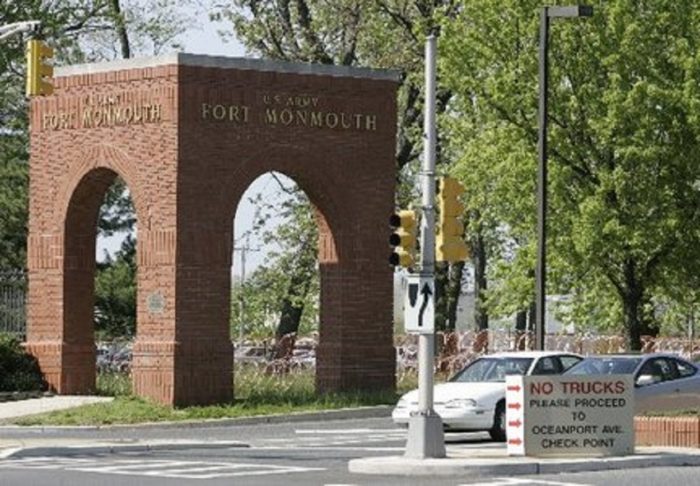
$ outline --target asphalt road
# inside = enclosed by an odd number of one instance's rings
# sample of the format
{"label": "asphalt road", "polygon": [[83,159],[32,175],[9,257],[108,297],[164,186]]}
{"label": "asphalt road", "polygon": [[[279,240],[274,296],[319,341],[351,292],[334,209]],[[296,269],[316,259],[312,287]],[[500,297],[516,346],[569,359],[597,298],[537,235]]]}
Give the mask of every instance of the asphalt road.
{"label": "asphalt road", "polygon": [[[164,430],[155,428],[86,430],[37,429],[31,430],[1,430],[2,436],[57,438],[61,437],[107,439],[235,440],[248,443],[250,448],[193,448],[187,450],[19,458],[0,461],[0,485],[22,485],[139,485],[180,486],[196,484],[209,485],[359,485],[449,485],[510,486],[527,485],[560,486],[611,485],[615,486],[700,485],[700,468],[683,467],[612,471],[541,476],[498,478],[453,477],[449,478],[422,477],[418,478],[349,474],[347,464],[351,458],[401,454],[405,443],[405,430],[394,428],[389,419],[355,419],[351,420],[287,424],[268,424],[253,426],[197,427]],[[476,434],[447,435],[448,441],[467,448],[498,448],[504,446],[489,442],[484,435]]]}

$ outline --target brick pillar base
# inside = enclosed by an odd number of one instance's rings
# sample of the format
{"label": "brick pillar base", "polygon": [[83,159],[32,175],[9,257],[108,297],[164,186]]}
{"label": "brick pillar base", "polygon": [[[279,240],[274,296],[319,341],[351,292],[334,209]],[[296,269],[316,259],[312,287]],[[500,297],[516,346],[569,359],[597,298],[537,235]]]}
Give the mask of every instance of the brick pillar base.
{"label": "brick pillar base", "polygon": [[49,389],[60,394],[70,395],[95,394],[96,369],[95,371],[96,355],[95,346],[91,343],[68,343],[57,341],[30,341],[25,344],[25,349],[38,360]]}
{"label": "brick pillar base", "polygon": [[163,404],[179,406],[204,405],[229,402],[233,401],[233,380],[232,376],[233,358],[233,348],[230,340],[222,341],[205,340],[191,343],[139,341],[134,344],[132,377],[134,394],[144,396]]}

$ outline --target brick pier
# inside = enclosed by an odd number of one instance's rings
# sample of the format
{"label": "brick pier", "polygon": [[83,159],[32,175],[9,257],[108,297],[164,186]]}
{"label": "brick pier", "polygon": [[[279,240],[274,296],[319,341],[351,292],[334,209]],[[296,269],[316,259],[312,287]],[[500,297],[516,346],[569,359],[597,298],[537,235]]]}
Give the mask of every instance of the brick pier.
{"label": "brick pier", "polygon": [[27,349],[36,356],[51,387],[61,394],[89,394],[95,388],[95,354],[93,322],[96,222],[105,193],[118,175],[126,182],[135,206],[138,225],[138,313],[133,365],[134,392],[173,405],[207,404],[232,400],[232,347],[229,334],[229,310],[233,220],[239,199],[254,179],[269,171],[279,171],[295,180],[315,205],[320,232],[319,251],[321,282],[320,341],[317,359],[317,387],[319,391],[393,389],[395,360],[392,342],[392,272],[387,263],[387,216],[392,212],[395,181],[396,74],[383,71],[177,54],[167,56],[57,69],[54,95],[31,101],[30,211],[28,253],[29,280]]}

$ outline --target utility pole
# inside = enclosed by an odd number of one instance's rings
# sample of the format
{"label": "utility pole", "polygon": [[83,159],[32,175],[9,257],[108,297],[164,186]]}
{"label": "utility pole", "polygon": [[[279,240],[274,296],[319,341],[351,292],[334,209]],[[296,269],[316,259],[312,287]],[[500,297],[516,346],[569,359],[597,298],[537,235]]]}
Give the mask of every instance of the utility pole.
{"label": "utility pole", "polygon": [[[422,215],[420,231],[421,241],[421,261],[420,278],[429,284],[434,290],[435,249],[435,169],[436,145],[436,37],[432,34],[426,39],[425,54],[425,83],[424,154],[423,167],[420,174],[422,190]],[[442,419],[433,409],[434,342],[434,314],[433,321],[426,325],[432,331],[419,334],[419,398],[418,411],[412,414],[409,420],[409,428],[405,456],[422,459],[429,458],[441,458],[446,456]],[[425,299],[430,298],[426,292]]]}
{"label": "utility pole", "polygon": [[246,254],[250,251],[259,251],[259,249],[254,249],[250,248],[250,234],[248,233],[245,240],[245,244],[240,247],[234,247],[234,251],[241,251],[241,264],[240,289],[239,293],[240,297],[240,307],[239,330],[239,342],[242,343],[244,336],[245,308],[245,299],[243,295],[243,288],[246,278]]}

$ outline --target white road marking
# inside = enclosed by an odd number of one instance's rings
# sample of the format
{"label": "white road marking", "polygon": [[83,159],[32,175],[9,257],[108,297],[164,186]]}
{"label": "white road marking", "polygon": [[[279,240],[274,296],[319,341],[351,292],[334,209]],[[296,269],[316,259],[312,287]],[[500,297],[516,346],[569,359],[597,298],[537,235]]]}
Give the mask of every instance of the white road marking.
{"label": "white road marking", "polygon": [[492,480],[487,482],[463,484],[458,486],[519,486],[523,485],[544,486],[593,486],[582,483],[576,483],[552,481],[537,479],[513,478],[495,478]]}
{"label": "white road marking", "polygon": [[[324,450],[333,451],[386,451],[390,452],[397,451],[405,451],[405,447],[370,447],[349,446],[345,447],[323,447]],[[310,450],[317,449],[323,445],[308,447],[304,447],[293,445],[288,446],[265,446],[253,447],[257,450],[287,450],[291,449],[302,450]]]}
{"label": "white road marking", "polygon": [[[360,429],[295,429],[296,438],[264,438],[253,442],[253,448],[307,449],[324,448],[335,448],[339,450],[347,450],[351,449],[358,450],[404,450],[395,447],[385,448],[370,447],[372,443],[381,442],[403,442],[406,437],[406,431],[401,429],[376,429],[364,428]],[[367,443],[368,447],[357,447]]]}
{"label": "white road marking", "polygon": [[319,468],[288,466],[267,464],[164,460],[111,460],[107,458],[63,458],[41,457],[4,461],[0,462],[0,469],[47,469],[121,475],[193,479],[211,479],[225,477],[247,476],[274,475],[298,472],[322,471],[326,468]]}
{"label": "white road marking", "polygon": [[295,433],[300,434],[353,434],[372,433],[376,433],[377,431],[384,430],[394,432],[401,432],[401,429],[373,429],[366,428],[362,429],[299,429],[295,430]]}

